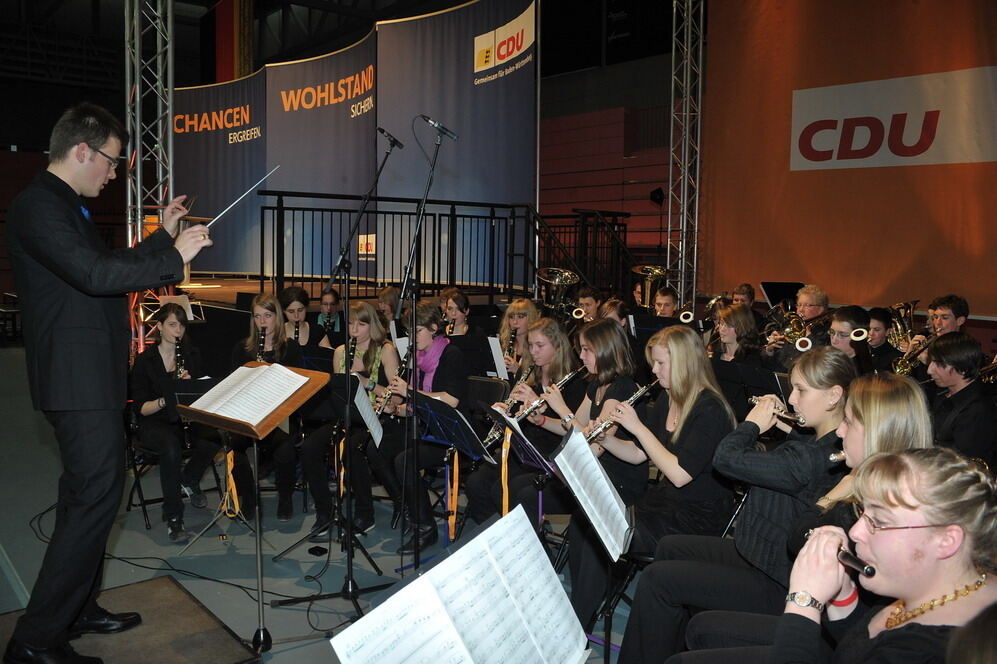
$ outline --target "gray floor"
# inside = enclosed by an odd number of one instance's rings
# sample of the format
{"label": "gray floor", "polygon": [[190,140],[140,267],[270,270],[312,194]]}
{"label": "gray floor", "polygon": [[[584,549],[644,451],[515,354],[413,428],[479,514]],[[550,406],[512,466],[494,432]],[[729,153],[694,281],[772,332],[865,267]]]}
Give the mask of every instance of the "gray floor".
{"label": "gray floor", "polygon": [[[46,546],[33,534],[28,521],[54,503],[60,469],[56,444],[46,420],[31,408],[21,348],[0,348],[0,422],[5,423],[0,444],[0,520],[0,612],[24,608]],[[135,564],[113,559],[105,565],[105,587],[113,587],[170,573],[240,637],[251,639],[259,621],[256,602],[239,589],[216,581],[196,579],[169,570],[169,566],[221,581],[255,588],[255,537],[240,524],[224,518],[180,558],[178,546],[169,543],[158,505],[149,509],[153,528],[146,531],[140,510],[125,512],[123,503],[107,548],[114,556],[131,559]],[[275,497],[270,493],[264,495],[264,585],[267,602],[281,595],[300,597],[316,592],[336,592],[343,586],[345,558],[334,543],[329,566],[318,583],[306,581],[304,577],[320,573],[327,557],[309,554],[310,543],[302,545],[276,564],[269,558],[298,539],[312,525],[313,513],[301,514],[301,494],[296,495],[294,519],[282,524],[275,521]],[[265,623],[276,645],[261,660],[278,663],[336,662],[335,654],[321,632],[337,629],[352,616],[351,604],[335,599],[285,608],[265,608]],[[398,578],[397,533],[388,528],[390,507],[378,504],[378,526],[362,539],[385,574],[378,578],[367,561],[358,555],[355,564],[357,582],[362,588]],[[216,498],[210,493],[208,510],[187,508],[185,518],[188,529],[198,531],[212,519]],[[159,495],[158,476],[153,470],[142,483],[150,494]],[[627,609],[622,603],[617,612],[615,642],[626,621]],[[54,520],[50,513],[40,522],[43,532],[51,532]],[[594,646],[590,661],[602,661],[602,649]],[[438,546],[428,550],[426,556],[438,552]]]}

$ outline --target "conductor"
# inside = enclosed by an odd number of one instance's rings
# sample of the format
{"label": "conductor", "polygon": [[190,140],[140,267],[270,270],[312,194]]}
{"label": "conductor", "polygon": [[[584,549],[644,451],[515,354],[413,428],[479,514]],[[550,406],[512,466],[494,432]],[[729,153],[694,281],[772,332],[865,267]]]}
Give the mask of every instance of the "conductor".
{"label": "conductor", "polygon": [[112,250],[104,246],[83,199],[96,197],[110,180],[114,180],[128,132],[105,108],[82,103],[66,111],[52,128],[48,166],[10,205],[6,238],[22,308],[27,368],[34,407],[42,411],[54,430],[64,471],[59,480],[55,527],[29,602],[8,644],[3,659],[6,664],[49,663],[97,664],[102,660],[77,654],[67,641],[85,633],[106,634],[130,629],[142,621],[138,613],[110,613],[97,604],[105,546],[121,499],[124,478],[124,410],[130,332],[125,293],[177,283],[182,277],[183,265],[212,243],[206,227],[198,225],[178,233],[179,220],[186,212],[183,195],[173,199],[162,213],[162,227],[134,248]]}

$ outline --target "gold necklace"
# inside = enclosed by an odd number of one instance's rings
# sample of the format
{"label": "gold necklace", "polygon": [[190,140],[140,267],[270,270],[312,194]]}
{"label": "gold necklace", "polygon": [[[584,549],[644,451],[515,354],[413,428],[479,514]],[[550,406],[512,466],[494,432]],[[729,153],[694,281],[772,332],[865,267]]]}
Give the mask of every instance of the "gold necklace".
{"label": "gold necklace", "polygon": [[947,603],[955,601],[981,588],[986,582],[987,576],[984,571],[974,584],[968,585],[961,589],[955,588],[952,593],[926,602],[912,610],[907,611],[903,601],[899,599],[897,605],[886,619],[885,628],[891,629],[907,622],[923,614]]}

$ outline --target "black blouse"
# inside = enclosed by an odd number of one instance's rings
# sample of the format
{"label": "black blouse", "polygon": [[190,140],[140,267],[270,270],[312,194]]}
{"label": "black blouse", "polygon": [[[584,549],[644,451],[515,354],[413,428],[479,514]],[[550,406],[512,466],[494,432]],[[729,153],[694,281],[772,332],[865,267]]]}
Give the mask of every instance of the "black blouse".
{"label": "black blouse", "polygon": [[[176,399],[172,374],[166,371],[163,359],[156,346],[151,346],[136,356],[131,373],[131,398],[134,402],[138,413],[143,402],[164,398],[167,405],[162,410],[147,416],[139,417],[166,422],[179,422],[179,416],[176,410]],[[188,342],[183,345],[184,365],[193,380],[203,375],[200,351]]]}
{"label": "black blouse", "polygon": [[494,373],[495,369],[487,337],[480,327],[471,325],[465,334],[449,336],[451,344],[460,349],[468,362],[470,375],[481,376],[486,376],[489,371]]}
{"label": "black blouse", "polygon": [[[644,492],[649,478],[648,461],[637,464],[631,464],[616,457],[607,451],[600,456],[601,462],[625,504],[632,505]],[[610,383],[601,401],[596,402],[596,393],[599,386],[594,383],[589,383],[586,393],[590,401],[589,421],[596,419],[599,415],[605,402],[613,399],[623,402],[632,396],[638,389],[636,382],[630,377],[620,376]],[[622,440],[633,440],[633,436],[620,426],[617,431],[616,437]],[[640,415],[642,409],[638,404],[637,410]]]}
{"label": "black blouse", "polygon": [[[274,350],[267,351],[263,354],[264,362],[271,363],[278,363],[290,367],[301,368],[303,363],[301,348],[293,339],[286,339],[284,350],[280,358],[276,357]],[[245,340],[239,340],[232,349],[230,368],[231,372],[248,362],[257,360],[255,350],[247,351],[245,347]]]}

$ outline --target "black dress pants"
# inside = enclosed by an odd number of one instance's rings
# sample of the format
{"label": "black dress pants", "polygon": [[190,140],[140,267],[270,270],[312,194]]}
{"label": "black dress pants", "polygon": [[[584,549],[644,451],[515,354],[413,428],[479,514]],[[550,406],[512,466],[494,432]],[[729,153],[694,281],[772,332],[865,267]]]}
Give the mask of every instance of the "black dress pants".
{"label": "black dress pants", "polygon": [[688,535],[672,535],[660,539],[655,554],[656,561],[647,567],[640,576],[618,661],[622,664],[662,662],[672,655],[684,649],[686,624],[691,609],[720,609],[777,615],[783,611],[786,588],[743,559],[736,550],[733,539]]}
{"label": "black dress pants", "polygon": [[152,419],[143,419],[140,423],[140,446],[153,452],[159,457],[160,477],[163,499],[163,519],[168,520],[183,517],[184,510],[180,485],[181,481],[188,484],[197,484],[220,446],[211,442],[204,436],[203,427],[192,426],[190,439],[192,450],[192,455],[185,470],[181,472],[184,440],[184,428],[180,422],[170,423]]}
{"label": "black dress pants", "polygon": [[398,454],[394,461],[396,476],[401,479],[404,501],[408,508],[411,519],[416,525],[430,525],[434,519],[427,487],[418,471],[433,468],[438,468],[444,465],[448,448],[442,445],[420,442],[416,446]]}
{"label": "black dress pants", "polygon": [[13,638],[39,648],[53,647],[64,640],[66,631],[77,618],[94,612],[99,589],[105,548],[121,500],[124,481],[125,434],[122,410],[46,411],[45,416],[54,427],[63,468],[59,481],[55,526],[25,613],[18,621]]}
{"label": "black dress pants", "polygon": [[[542,491],[538,487],[537,482],[539,471],[510,458],[509,465],[509,479],[508,486],[510,511],[518,505],[522,505],[535,530],[539,531],[540,501],[542,494],[542,506],[544,514],[561,514],[570,513],[576,509],[577,504],[570,492],[557,478],[547,480]],[[489,518],[500,511],[502,502],[501,467],[483,464],[469,475],[465,484],[465,492],[467,499],[467,515],[477,523],[483,523]]]}
{"label": "black dress pants", "polygon": [[667,660],[667,664],[724,664],[735,661],[739,664],[765,664],[768,660],[779,617],[774,615],[728,611],[706,611],[697,614],[690,619],[686,632],[686,644],[691,650],[673,656]]}

